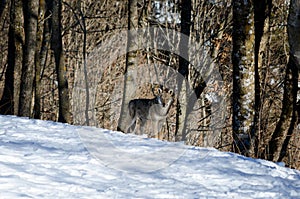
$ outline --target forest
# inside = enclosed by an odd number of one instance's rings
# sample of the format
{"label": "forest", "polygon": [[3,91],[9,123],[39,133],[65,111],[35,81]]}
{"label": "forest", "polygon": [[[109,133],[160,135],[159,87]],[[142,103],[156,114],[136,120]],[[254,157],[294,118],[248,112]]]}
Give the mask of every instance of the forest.
{"label": "forest", "polygon": [[[300,94],[298,98],[298,76],[300,52],[300,0],[123,0],[101,0],[97,1],[65,0],[0,0],[0,7],[0,108],[0,115],[14,115],[36,119],[49,120],[77,125],[87,125],[130,133],[145,134],[149,137],[203,147],[213,147],[222,151],[229,151],[255,158],[260,158],[278,162],[284,162],[287,167],[300,169],[300,136],[298,115],[300,110]],[[162,102],[150,106],[159,96]]]}

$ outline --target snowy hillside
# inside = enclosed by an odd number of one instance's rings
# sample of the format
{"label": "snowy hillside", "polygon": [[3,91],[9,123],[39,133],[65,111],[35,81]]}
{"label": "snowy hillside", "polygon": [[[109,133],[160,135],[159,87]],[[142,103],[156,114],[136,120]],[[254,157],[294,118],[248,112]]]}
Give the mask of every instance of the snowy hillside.
{"label": "snowy hillside", "polygon": [[273,163],[261,160],[254,160],[230,153],[225,153],[212,149],[189,147],[179,143],[169,143],[132,135],[126,135],[116,132],[88,127],[77,127],[58,123],[27,119],[9,116],[0,116],[0,199],[23,198],[154,198],[286,198],[300,198],[300,172],[281,167]]}

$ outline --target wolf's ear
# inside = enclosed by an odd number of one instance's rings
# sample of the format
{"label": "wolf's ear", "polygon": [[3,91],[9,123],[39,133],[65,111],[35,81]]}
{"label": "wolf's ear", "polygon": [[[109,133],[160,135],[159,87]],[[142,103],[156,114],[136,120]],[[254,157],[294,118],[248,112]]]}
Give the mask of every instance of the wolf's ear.
{"label": "wolf's ear", "polygon": [[158,90],[158,94],[162,94],[162,89],[160,88],[156,89]]}
{"label": "wolf's ear", "polygon": [[172,89],[167,92],[172,96],[174,96],[174,91]]}

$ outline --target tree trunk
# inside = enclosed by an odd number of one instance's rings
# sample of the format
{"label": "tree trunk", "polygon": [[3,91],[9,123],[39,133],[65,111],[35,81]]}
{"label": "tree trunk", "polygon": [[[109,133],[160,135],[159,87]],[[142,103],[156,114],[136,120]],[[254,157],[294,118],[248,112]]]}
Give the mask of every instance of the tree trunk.
{"label": "tree trunk", "polygon": [[3,11],[4,11],[7,1],[5,0],[1,0],[0,3],[0,19],[1,19]]}
{"label": "tree trunk", "polygon": [[298,71],[296,61],[297,59],[291,55],[290,56],[289,61],[287,66],[285,79],[284,90],[284,94],[282,103],[283,105],[281,115],[271,139],[269,143],[269,155],[268,159],[276,162],[280,160],[286,153],[286,148],[282,148],[286,139],[290,139],[289,137],[291,136],[296,124],[296,113],[295,115],[296,107],[296,99],[297,89],[298,83],[296,78],[298,78]]}
{"label": "tree trunk", "polygon": [[[290,5],[289,11],[288,26],[288,33],[290,49],[291,54],[296,58],[297,63],[300,63],[300,21],[299,17],[300,13],[300,0],[291,0]],[[299,66],[299,64],[297,64],[298,69],[300,69]]]}
{"label": "tree trunk", "polygon": [[270,35],[271,37],[270,28],[270,18],[271,14],[272,4],[271,0],[267,0],[259,1],[261,0],[256,0],[254,5],[255,11],[255,73],[256,85],[255,93],[256,91],[255,110],[255,126],[256,130],[254,152],[255,150],[255,157],[263,158],[265,154],[264,148],[267,144],[266,141],[267,133],[265,121],[264,117],[269,108],[265,104],[269,97],[266,94],[267,68],[269,67],[268,58],[270,54]]}
{"label": "tree trunk", "polygon": [[86,56],[87,42],[87,33],[86,22],[85,17],[82,11],[81,5],[81,1],[78,1],[77,4],[77,8],[80,12],[80,17],[78,17],[78,21],[80,25],[81,29],[83,33],[83,41],[82,50],[83,64],[85,80],[86,99],[85,108],[85,113],[86,125],[89,126],[90,124],[89,110],[90,104],[90,91],[88,75],[87,64]]}
{"label": "tree trunk", "polygon": [[255,48],[254,13],[253,5],[251,0],[237,0],[233,2],[233,48],[232,52],[233,74],[233,127],[234,147],[234,151],[239,152],[245,155],[252,155],[254,151],[250,151],[251,147],[251,139],[254,134],[253,129],[254,122],[255,90],[255,69],[254,62],[255,64],[254,52]]}
{"label": "tree trunk", "polygon": [[17,115],[18,113],[19,96],[20,86],[22,61],[23,55],[24,36],[23,23],[24,25],[23,12],[23,6],[21,0],[14,0],[11,2],[10,19],[10,23],[8,37],[9,37],[8,48],[8,64],[5,75],[5,80],[4,91],[0,103],[1,104],[0,109],[0,113],[3,114]]}
{"label": "tree trunk", "polygon": [[255,112],[254,122],[251,138],[251,147],[250,151],[252,152],[251,157],[258,157],[258,152],[259,140],[262,136],[260,134],[260,125],[259,123],[261,115],[261,84],[260,80],[263,68],[263,55],[265,54],[268,36],[267,32],[269,27],[268,20],[265,20],[269,18],[272,4],[270,0],[254,0],[254,16],[255,24],[254,22],[255,28],[255,104],[254,108]]}
{"label": "tree trunk", "polygon": [[118,130],[125,132],[126,129],[128,124],[127,119],[129,113],[128,112],[127,107],[131,97],[130,94],[130,90],[135,88],[130,88],[132,87],[130,81],[135,79],[131,77],[130,70],[131,69],[135,66],[136,62],[136,52],[134,51],[136,43],[134,41],[137,39],[132,37],[135,36],[131,34],[131,31],[137,30],[138,26],[139,26],[138,13],[138,0],[129,0],[128,5],[128,27],[127,44],[126,65],[124,73],[125,74],[124,79],[123,95],[121,111],[120,117],[118,123]]}
{"label": "tree trunk", "polygon": [[[185,141],[187,136],[186,127],[187,117],[189,113],[188,97],[187,88],[187,83],[189,71],[189,61],[185,59],[189,58],[189,50],[188,52],[189,46],[190,31],[191,21],[191,8],[192,10],[191,0],[181,1],[181,36],[179,46],[179,50],[180,54],[179,59],[179,69],[178,67],[179,76],[177,80],[178,86],[178,96],[176,116],[176,130],[175,134],[176,136],[175,140]],[[190,106],[193,107],[193,105]]]}
{"label": "tree trunk", "polygon": [[68,83],[66,75],[65,61],[63,49],[62,39],[62,35],[61,28],[62,30],[61,19],[62,18],[61,13],[62,5],[61,0],[54,0],[53,2],[52,13],[52,30],[51,43],[51,47],[54,52],[55,61],[57,77],[58,81],[59,105],[59,116],[58,121],[60,122],[67,123],[71,123],[70,105],[68,104],[70,103],[69,96]]}
{"label": "tree trunk", "polygon": [[297,107],[297,97],[298,81],[298,77],[300,49],[299,41],[300,37],[300,20],[298,16],[300,15],[300,0],[292,0],[290,3],[289,15],[288,20],[288,34],[289,38],[290,52],[289,61],[287,65],[284,86],[284,92],[282,106],[282,110],[281,115],[271,139],[269,143],[269,155],[268,159],[276,162],[281,160],[286,155],[287,151],[287,147],[290,139],[296,127]]}
{"label": "tree trunk", "polygon": [[34,98],[35,96],[34,103],[34,113],[33,117],[36,119],[41,119],[41,78],[42,66],[44,65],[45,57],[47,52],[46,47],[47,49],[47,42],[45,42],[45,39],[47,39],[47,35],[43,33],[45,30],[48,31],[48,25],[45,25],[48,23],[48,19],[46,19],[46,4],[45,0],[40,0],[39,11],[38,21],[37,36],[37,42],[35,60],[35,84],[34,89],[35,87]]}
{"label": "tree trunk", "polygon": [[24,1],[23,5],[24,17],[25,41],[24,51],[23,58],[23,63],[21,79],[20,99],[19,110],[19,115],[21,116],[32,117],[32,109],[33,87],[34,77],[35,63],[36,41],[38,12],[39,4],[39,0],[27,0],[29,1]]}

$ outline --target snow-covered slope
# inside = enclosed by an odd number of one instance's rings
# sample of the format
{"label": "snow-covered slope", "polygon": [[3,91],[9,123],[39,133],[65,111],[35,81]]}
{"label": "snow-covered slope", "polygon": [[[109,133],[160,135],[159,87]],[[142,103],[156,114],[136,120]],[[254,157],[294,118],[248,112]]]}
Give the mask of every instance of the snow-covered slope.
{"label": "snow-covered slope", "polygon": [[94,198],[281,198],[300,198],[300,172],[282,167],[267,161],[251,159],[231,153],[220,152],[214,149],[197,148],[185,146],[181,143],[169,143],[132,135],[126,135],[116,132],[88,127],[77,127],[58,123],[7,116],[0,116],[0,198]]}

